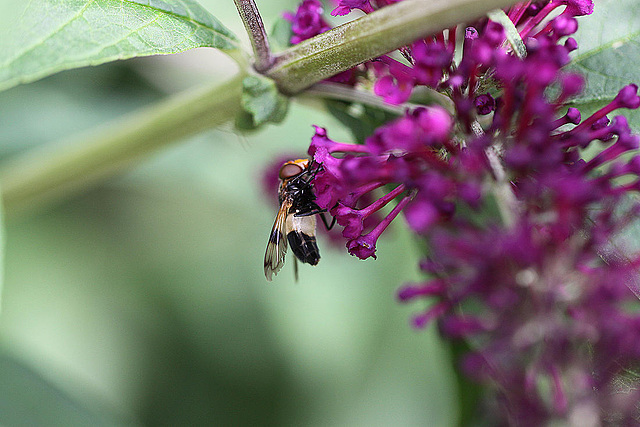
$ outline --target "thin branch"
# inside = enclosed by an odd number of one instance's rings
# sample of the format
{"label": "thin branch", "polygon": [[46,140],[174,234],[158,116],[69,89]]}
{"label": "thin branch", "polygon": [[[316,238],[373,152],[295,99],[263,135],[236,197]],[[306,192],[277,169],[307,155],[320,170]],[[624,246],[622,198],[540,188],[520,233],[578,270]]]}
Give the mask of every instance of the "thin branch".
{"label": "thin branch", "polygon": [[381,98],[370,92],[361,90],[342,84],[326,82],[317,83],[298,95],[298,97],[317,97],[347,101],[354,102],[374,107],[395,114],[402,115],[406,110],[410,110],[421,106],[435,104],[441,106],[451,113],[455,112],[454,111],[453,101],[447,96],[429,88],[425,88],[421,95],[424,98],[428,98],[430,102],[423,104],[418,104],[407,102],[397,105],[391,104],[386,102]]}
{"label": "thin branch", "polygon": [[268,69],[273,63],[274,59],[271,53],[267,36],[261,16],[254,0],[234,0],[236,7],[245,27],[251,42],[255,59],[254,68],[261,73]]}
{"label": "thin branch", "polygon": [[298,97],[323,98],[354,102],[374,107],[395,114],[402,115],[406,110],[419,106],[414,104],[406,103],[399,105],[395,105],[384,102],[381,98],[371,93],[356,89],[342,84],[323,82],[314,85],[304,92],[298,95]]}
{"label": "thin branch", "polygon": [[322,80],[405,45],[460,23],[477,19],[491,10],[512,5],[517,2],[513,0],[404,0],[376,11],[307,40],[282,52],[277,56],[274,64],[266,73],[269,77],[273,78],[284,93],[295,94]]}
{"label": "thin branch", "polygon": [[179,94],[173,97],[69,141],[55,143],[33,150],[14,160],[0,170],[0,179],[5,212],[9,217],[28,209],[62,198],[88,187],[165,146],[233,119],[239,111],[242,83],[245,73],[241,72],[225,82]]}
{"label": "thin branch", "polygon": [[[495,178],[496,184],[494,193],[496,197],[497,205],[503,222],[507,227],[511,227],[515,225],[515,221],[521,209],[520,204],[513,192],[511,184],[508,179],[499,153],[499,149],[495,144],[485,149],[485,153],[489,162],[489,165]],[[478,122],[475,121],[471,124],[473,132],[476,136],[481,136],[485,133]]]}

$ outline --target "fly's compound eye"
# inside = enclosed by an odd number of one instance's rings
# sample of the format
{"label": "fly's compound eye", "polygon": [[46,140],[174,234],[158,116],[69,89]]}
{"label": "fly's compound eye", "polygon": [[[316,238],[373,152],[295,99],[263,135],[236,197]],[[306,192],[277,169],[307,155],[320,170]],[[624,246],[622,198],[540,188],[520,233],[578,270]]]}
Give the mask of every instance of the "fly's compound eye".
{"label": "fly's compound eye", "polygon": [[303,172],[303,168],[300,166],[296,164],[290,163],[286,163],[288,164],[283,165],[281,169],[280,168],[279,177],[283,180],[288,179],[296,176]]}

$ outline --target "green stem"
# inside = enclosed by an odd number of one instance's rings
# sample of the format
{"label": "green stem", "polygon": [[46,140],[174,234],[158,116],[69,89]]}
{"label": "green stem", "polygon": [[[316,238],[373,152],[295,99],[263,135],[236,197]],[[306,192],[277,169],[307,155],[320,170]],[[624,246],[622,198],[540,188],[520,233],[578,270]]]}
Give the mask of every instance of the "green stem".
{"label": "green stem", "polygon": [[359,103],[377,108],[394,114],[401,115],[408,109],[417,107],[417,105],[406,103],[399,105],[395,105],[384,102],[381,98],[370,92],[359,90],[339,83],[322,82],[314,85],[304,92],[299,95],[300,98],[310,98],[314,99],[321,98],[332,99]]}
{"label": "green stem", "polygon": [[428,98],[428,102],[420,103],[415,103],[407,102],[397,105],[391,104],[386,102],[380,97],[369,91],[362,90],[342,84],[329,82],[321,82],[314,85],[298,95],[301,98],[320,98],[333,99],[352,102],[370,106],[395,114],[402,115],[407,109],[411,110],[421,106],[430,105],[440,105],[452,114],[454,114],[455,110],[452,100],[447,96],[427,87],[422,88],[421,98],[426,99]]}
{"label": "green stem", "polygon": [[404,0],[342,25],[283,51],[276,58],[275,64],[265,73],[276,81],[281,91],[288,94],[295,94],[317,82],[369,60],[442,30],[482,16],[489,11],[517,3],[511,0]]}
{"label": "green stem", "polygon": [[8,216],[12,216],[24,210],[65,196],[87,187],[157,150],[181,139],[232,120],[239,111],[242,86],[242,79],[246,76],[242,72],[227,81],[177,95],[132,115],[73,139],[34,150],[19,158],[0,171],[4,209]]}
{"label": "green stem", "polygon": [[261,16],[254,0],[234,0],[236,7],[245,27],[253,48],[254,56],[254,67],[258,72],[262,72],[272,65],[273,59],[270,49],[267,36]]}

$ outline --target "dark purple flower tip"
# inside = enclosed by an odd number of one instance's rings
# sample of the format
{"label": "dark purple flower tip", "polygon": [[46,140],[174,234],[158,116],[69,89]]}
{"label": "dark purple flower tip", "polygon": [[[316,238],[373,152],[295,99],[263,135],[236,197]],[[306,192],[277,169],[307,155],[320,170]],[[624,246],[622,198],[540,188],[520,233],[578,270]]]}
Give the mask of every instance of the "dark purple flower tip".
{"label": "dark purple flower tip", "polygon": [[[315,133],[312,138],[310,146],[308,150],[308,154],[313,157],[318,163],[322,163],[326,160],[331,161],[325,157],[333,153],[339,152],[344,153],[369,153],[369,149],[365,145],[341,143],[331,140],[324,128],[314,125]],[[317,156],[325,156],[321,158],[314,158]],[[331,156],[331,158],[336,159]]]}
{"label": "dark purple flower tip", "polygon": [[573,34],[577,31],[578,27],[578,23],[576,19],[572,17],[560,15],[552,21],[552,27],[557,37],[561,37]]}
{"label": "dark purple flower tip", "polygon": [[[365,259],[369,257],[375,258],[376,244],[377,240],[390,224],[404,208],[411,199],[411,196],[405,196],[400,200],[387,216],[380,221],[368,234],[358,237],[347,242],[347,246],[349,253],[361,259]],[[372,212],[380,208],[376,205],[384,205],[393,199],[405,190],[404,185],[400,185],[385,196],[386,200],[379,200],[363,210],[369,209]]]}
{"label": "dark purple flower tip", "polygon": [[487,367],[487,362],[484,356],[480,352],[474,352],[465,354],[461,361],[460,366],[461,370],[467,375],[471,378],[478,380],[482,378],[485,371]]}
{"label": "dark purple flower tip", "polygon": [[370,4],[369,0],[340,0],[339,5],[331,11],[331,16],[341,16],[346,15],[354,9],[359,9],[366,13],[370,13],[374,11],[374,9]]}
{"label": "dark purple flower tip", "polygon": [[342,234],[346,239],[354,239],[361,235],[364,227],[363,224],[364,218],[362,210],[357,210],[344,205],[339,202],[337,207],[333,209],[331,213],[335,216],[338,224],[344,227]]}
{"label": "dark purple flower tip", "polygon": [[495,48],[499,46],[503,42],[505,38],[504,29],[501,25],[497,23],[492,21],[488,21],[483,34],[483,40],[486,40],[489,44]]}
{"label": "dark purple flower tip", "polygon": [[591,130],[599,130],[605,128],[609,125],[610,121],[610,120],[607,116],[603,116],[597,120],[593,122],[593,123],[590,127]]}
{"label": "dark purple flower tip", "polygon": [[453,52],[449,46],[443,42],[439,41],[423,41],[425,40],[416,42],[411,45],[411,52],[415,63],[418,67],[431,68],[437,68],[440,74],[442,68],[450,66],[453,56]]}
{"label": "dark purple flower tip", "polygon": [[567,52],[571,52],[576,50],[578,48],[578,44],[576,40],[574,38],[570,37],[565,41],[564,47],[567,49]]}
{"label": "dark purple flower tip", "polygon": [[479,39],[474,42],[471,49],[467,49],[465,44],[465,48],[463,60],[467,60],[473,63],[478,64],[489,64],[492,60],[493,56],[495,52],[495,48],[488,43],[486,43],[483,39]]}
{"label": "dark purple flower tip", "polygon": [[505,152],[504,157],[505,163],[509,168],[517,171],[524,170],[532,163],[532,154],[530,148],[525,146],[519,145],[510,148]]}
{"label": "dark purple flower tip", "polygon": [[344,6],[337,6],[332,10],[330,14],[333,16],[342,16],[346,15],[350,13],[352,9],[348,7]]}
{"label": "dark purple flower tip", "polygon": [[487,330],[486,322],[474,317],[468,316],[459,316],[451,315],[443,318],[441,324],[441,330],[443,334],[453,338],[461,338],[468,337]]}
{"label": "dark purple flower tip", "polygon": [[546,87],[556,80],[559,67],[554,63],[546,62],[542,62],[534,66],[530,66],[525,70],[526,78],[530,83],[536,84],[541,86]]}
{"label": "dark purple flower tip", "polygon": [[565,4],[567,7],[563,13],[572,16],[581,16],[593,14],[594,4],[592,0],[554,0],[554,3],[559,4]]}
{"label": "dark purple flower tip", "polygon": [[625,151],[630,151],[635,150],[639,148],[640,136],[631,134],[623,134],[620,135],[616,144],[620,144]]}
{"label": "dark purple flower tip", "polygon": [[637,95],[638,87],[636,84],[629,84],[621,89],[613,101],[618,104],[618,108],[637,109],[640,105],[640,97]]}
{"label": "dark purple flower tip", "polygon": [[462,88],[466,83],[466,76],[458,75],[452,75],[446,82],[446,84],[450,86],[451,88],[458,89]]}
{"label": "dark purple flower tip", "polygon": [[409,226],[415,231],[422,234],[427,232],[433,224],[437,222],[440,217],[439,211],[435,208],[433,204],[422,198],[417,198],[407,205],[404,210],[404,216]]}
{"label": "dark purple flower tip", "polygon": [[409,77],[405,78],[398,76],[395,77],[390,75],[386,75],[377,80],[374,86],[374,93],[384,99],[387,103],[396,105],[405,102],[410,98],[414,83],[413,79]]}
{"label": "dark purple flower tip", "polygon": [[453,120],[447,111],[440,107],[419,107],[409,112],[403,117],[379,127],[365,142],[371,153],[388,156],[389,155],[398,156],[409,153],[423,153],[426,148],[441,148],[449,139],[453,126]]}
{"label": "dark purple flower tip", "polygon": [[526,69],[524,63],[503,51],[499,50],[499,51],[492,52],[495,60],[495,72],[496,78],[508,85],[513,86],[515,81],[521,76]]}
{"label": "dark purple flower tip", "polygon": [[495,110],[495,100],[490,94],[486,93],[478,96],[474,99],[474,103],[476,110],[479,115],[486,115],[490,113]]}
{"label": "dark purple flower tip", "polygon": [[340,163],[340,170],[343,177],[350,186],[358,186],[373,182],[384,181],[386,178],[385,158],[377,156],[367,156],[355,157],[350,155],[343,158]]}
{"label": "dark purple flower tip", "polygon": [[420,260],[419,265],[420,270],[430,275],[437,275],[442,273],[442,265],[434,259],[428,258],[424,258]]}
{"label": "dark purple flower tip", "polygon": [[420,108],[416,115],[419,124],[425,133],[427,134],[431,144],[438,143],[443,143],[448,140],[451,134],[454,124],[452,117],[443,107],[437,106],[429,107]]}
{"label": "dark purple flower tip", "polygon": [[377,234],[372,232],[368,234],[348,241],[346,246],[350,254],[359,258],[363,260],[372,257],[375,259],[377,258],[375,254],[376,250],[376,244],[378,236]]}
{"label": "dark purple flower tip", "polygon": [[568,123],[576,124],[580,123],[581,119],[581,114],[580,112],[577,108],[571,107],[570,108],[569,107],[565,116],[567,120]]}
{"label": "dark purple flower tip", "polygon": [[329,209],[334,206],[341,197],[343,188],[340,178],[333,175],[324,170],[317,174],[313,181],[316,198],[316,202],[322,209]]}
{"label": "dark purple flower tip", "polygon": [[471,182],[462,183],[459,187],[459,195],[461,199],[473,208],[477,208],[480,206],[482,199],[482,192],[481,185],[476,183]]}
{"label": "dark purple flower tip", "polygon": [[478,38],[479,36],[477,29],[473,27],[467,27],[465,30],[465,39],[470,40],[474,40]]}
{"label": "dark purple flower tip", "polygon": [[285,19],[289,20],[292,24],[292,36],[290,42],[293,44],[297,44],[304,40],[311,38],[330,29],[331,28],[322,16],[323,10],[322,3],[318,0],[304,0],[297,9],[295,15],[288,12],[284,14]]}
{"label": "dark purple flower tip", "polygon": [[412,322],[412,326],[418,329],[422,329],[428,325],[433,319],[437,318],[447,311],[448,306],[444,303],[438,303],[433,306],[425,312],[417,315],[413,317]]}
{"label": "dark purple flower tip", "polygon": [[613,121],[610,127],[611,131],[618,135],[628,134],[632,133],[628,122],[627,117],[620,115],[614,117]]}
{"label": "dark purple flower tip", "polygon": [[399,289],[397,296],[400,302],[406,302],[414,298],[440,295],[445,290],[445,286],[443,282],[437,279],[424,283],[412,284],[408,284]]}
{"label": "dark purple flower tip", "polygon": [[533,2],[527,7],[525,12],[526,16],[534,16],[538,14],[541,10],[548,2],[548,0],[546,1],[537,1]]}
{"label": "dark purple flower tip", "polygon": [[327,136],[326,130],[314,125],[316,131],[314,135],[311,140],[311,143],[308,150],[308,154],[313,157],[314,161],[318,163],[322,164],[330,160],[331,156],[331,148],[335,141],[330,140]]}
{"label": "dark purple flower tip", "polygon": [[562,75],[561,79],[562,95],[564,99],[574,96],[582,92],[584,85],[584,79],[580,74],[570,74]]}
{"label": "dark purple flower tip", "polygon": [[357,67],[344,71],[333,76],[328,78],[327,81],[349,85],[354,86],[357,81],[359,73],[358,67]]}
{"label": "dark purple flower tip", "polygon": [[[640,156],[634,156],[627,164],[627,168],[629,173],[632,173],[636,175],[640,175]],[[636,206],[637,209],[640,206]]]}

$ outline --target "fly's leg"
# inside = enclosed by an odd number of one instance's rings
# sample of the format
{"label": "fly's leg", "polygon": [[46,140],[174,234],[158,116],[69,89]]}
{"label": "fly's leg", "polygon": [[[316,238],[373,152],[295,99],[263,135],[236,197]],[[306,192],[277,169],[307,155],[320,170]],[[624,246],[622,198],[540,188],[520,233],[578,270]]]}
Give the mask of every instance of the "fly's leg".
{"label": "fly's leg", "polygon": [[300,210],[296,213],[293,215],[296,217],[303,217],[310,216],[327,212],[327,209],[323,209],[319,207],[316,203],[312,202],[302,208],[305,210]]}
{"label": "fly's leg", "polygon": [[331,230],[335,224],[337,219],[335,216],[333,217],[331,223],[329,224],[326,218],[325,212],[320,212],[319,215],[321,219],[327,230]]}

